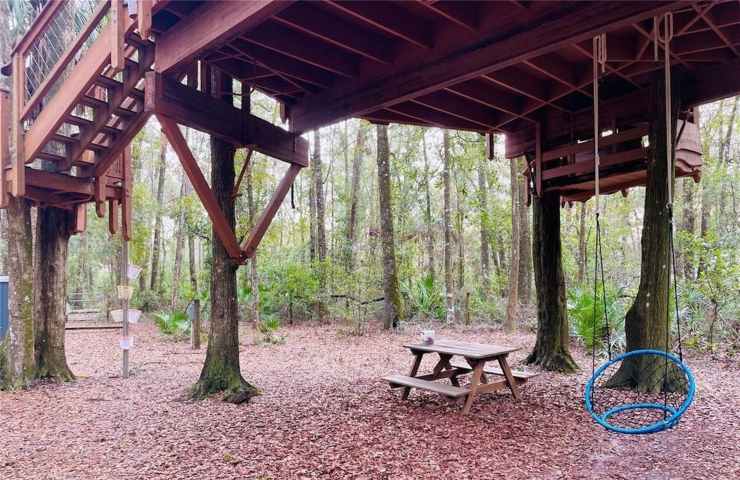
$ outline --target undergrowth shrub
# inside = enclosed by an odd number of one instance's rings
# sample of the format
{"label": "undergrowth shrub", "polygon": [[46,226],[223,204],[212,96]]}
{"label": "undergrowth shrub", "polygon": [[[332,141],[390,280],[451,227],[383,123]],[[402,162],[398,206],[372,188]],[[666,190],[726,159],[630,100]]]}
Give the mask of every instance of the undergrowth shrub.
{"label": "undergrowth shrub", "polygon": [[190,320],[186,314],[182,312],[162,312],[153,314],[155,324],[163,334],[180,339],[187,338],[190,334],[191,328],[191,324]]}
{"label": "undergrowth shrub", "polygon": [[597,289],[595,299],[593,290],[586,287],[569,289],[567,303],[568,313],[574,333],[588,349],[594,348],[594,343],[597,349],[606,349],[607,332],[604,314],[604,296],[606,300],[606,312],[608,316],[612,351],[623,351],[626,344],[624,329],[625,309],[621,299],[625,297],[616,289],[607,285],[605,296],[601,287]]}

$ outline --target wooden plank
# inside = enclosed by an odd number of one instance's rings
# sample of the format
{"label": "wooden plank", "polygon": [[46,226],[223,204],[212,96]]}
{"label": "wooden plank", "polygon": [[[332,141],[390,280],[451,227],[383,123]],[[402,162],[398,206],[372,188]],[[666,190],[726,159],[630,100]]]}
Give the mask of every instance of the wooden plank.
{"label": "wooden plank", "polygon": [[554,51],[572,43],[592,38],[594,34],[615,30],[675,8],[675,3],[650,4],[631,2],[598,2],[569,9],[541,24],[503,39],[492,37],[484,39],[476,44],[452,53],[448,52],[425,59],[426,63],[402,72],[390,72],[385,78],[361,78],[298,102],[291,110],[291,125],[294,131],[303,132],[338,120],[394,105],[412,98],[519,63]]}
{"label": "wooden plank", "polygon": [[288,192],[293,184],[295,178],[303,167],[297,164],[291,164],[288,170],[278,186],[270,201],[257,222],[251,230],[249,235],[242,245],[242,250],[246,258],[251,258],[268,228]]}
{"label": "wooden plank", "polygon": [[225,42],[243,32],[260,24],[265,20],[289,6],[293,2],[287,1],[256,0],[247,2],[214,1],[206,2],[195,10],[188,16],[163,33],[157,40],[156,61],[156,72],[169,73],[192,61],[194,57],[210,47]]}
{"label": "wooden plank", "polygon": [[114,74],[123,70],[125,65],[125,56],[124,52],[125,42],[125,33],[127,12],[123,0],[111,0],[111,9],[110,22],[112,23],[110,43],[111,41],[111,69]]}
{"label": "wooden plank", "polygon": [[86,230],[87,222],[87,213],[86,204],[82,203],[75,206],[75,217],[73,229],[73,234],[78,234],[82,233]]}
{"label": "wooden plank", "polygon": [[401,375],[390,375],[382,378],[393,386],[398,385],[430,391],[455,398],[462,397],[468,395],[469,389],[463,388],[432,381],[419,379],[419,378]]}
{"label": "wooden plank", "polygon": [[145,125],[151,114],[150,112],[142,111],[137,114],[126,126],[126,130],[121,135],[117,136],[113,143],[109,146],[106,154],[99,159],[95,166],[93,175],[98,176],[106,173],[112,164],[125,148]]}
{"label": "wooden plank", "polygon": [[114,199],[109,199],[109,233],[112,235],[116,235],[118,231],[118,217],[119,209],[118,200]]}
{"label": "wooden plank", "polygon": [[25,67],[22,54],[18,52],[12,59],[13,104],[12,113],[12,139],[15,149],[10,178],[10,193],[16,198],[23,197],[26,191],[25,178],[25,142],[27,138],[24,134],[24,129],[21,120],[21,113],[23,109],[25,90]]}
{"label": "wooden plank", "polygon": [[542,132],[541,123],[538,122],[535,126],[535,193],[538,198],[540,198],[542,194],[543,168],[542,141]]}
{"label": "wooden plank", "polygon": [[149,72],[146,76],[146,91],[145,110],[169,117],[176,122],[220,137],[238,147],[249,146],[255,150],[273,158],[304,167],[308,165],[308,142],[296,134],[282,129],[256,116],[248,114],[224,101],[214,98],[207,94],[188,87],[154,72]]}
{"label": "wooden plank", "polygon": [[429,345],[420,343],[406,344],[403,346],[413,351],[418,351],[458,355],[467,358],[481,359],[482,358],[491,358],[500,355],[504,355],[518,350],[521,348],[515,347],[481,344],[451,341],[451,340],[440,339]]}
{"label": "wooden plank", "polygon": [[130,241],[133,233],[132,222],[132,214],[133,200],[132,195],[133,181],[131,148],[130,143],[123,151],[121,155],[122,169],[123,176],[122,181],[122,193],[121,197],[122,211],[122,234],[125,241]]}
{"label": "wooden plank", "polygon": [[8,184],[6,176],[6,166],[10,160],[10,145],[11,123],[11,114],[10,93],[4,90],[0,90],[0,209],[6,208],[8,204],[9,198]]}
{"label": "wooden plank", "polygon": [[[593,152],[594,146],[593,139],[591,141],[564,145],[554,148],[543,153],[543,162],[547,163],[573,154],[587,152]],[[643,136],[648,135],[648,127],[645,125],[616,133],[612,135],[599,138],[600,147],[604,147],[619,144],[631,140],[641,139]]]}
{"label": "wooden plank", "polygon": [[213,192],[208,184],[176,122],[164,115],[158,114],[157,118],[170,144],[175,151],[193,187],[212,221],[214,230],[232,259],[241,261],[242,255],[236,237],[229,223],[221,209]]}
{"label": "wooden plank", "polygon": [[152,0],[137,0],[137,21],[139,34],[142,39],[147,39],[151,36],[152,20]]}
{"label": "wooden plank", "polygon": [[[587,161],[580,161],[569,165],[548,169],[543,172],[543,179],[548,181],[566,176],[575,175],[593,174],[595,167],[593,158]],[[635,149],[604,155],[600,157],[600,171],[605,168],[624,165],[647,158],[647,152],[641,147]]]}

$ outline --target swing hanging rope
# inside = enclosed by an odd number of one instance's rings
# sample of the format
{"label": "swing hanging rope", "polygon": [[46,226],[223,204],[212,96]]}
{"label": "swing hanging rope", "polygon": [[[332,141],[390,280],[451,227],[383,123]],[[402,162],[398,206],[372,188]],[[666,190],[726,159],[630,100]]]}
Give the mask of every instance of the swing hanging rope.
{"label": "swing hanging rope", "polygon": [[[654,18],[655,58],[658,62],[658,43],[662,43],[664,51],[664,61],[666,108],[667,203],[666,207],[669,226],[669,244],[670,254],[668,295],[670,295],[670,275],[674,276],[674,300],[676,315],[679,357],[668,352],[670,341],[670,308],[667,308],[665,350],[649,349],[634,350],[611,358],[611,336],[606,299],[600,220],[600,166],[599,141],[601,134],[599,126],[599,66],[604,74],[606,63],[606,36],[602,34],[593,39],[594,162],[594,188],[596,207],[596,245],[594,255],[594,302],[592,324],[592,376],[585,388],[585,406],[596,422],[613,432],[629,434],[641,434],[658,432],[675,426],[681,416],[693,401],[695,386],[693,375],[683,362],[677,289],[675,252],[673,238],[673,214],[672,209],[673,187],[673,160],[675,144],[672,129],[670,42],[673,37],[673,15],[669,12],[662,18],[663,30],[661,35],[659,20]],[[608,381],[625,360],[639,365],[654,365],[650,371],[640,370],[640,378],[653,379],[660,368],[658,359],[663,359],[663,369],[662,382],[653,384],[644,392],[614,388]],[[596,335],[601,333],[597,327],[597,301],[599,280],[601,281],[604,325],[609,360],[596,370]],[[673,383],[684,387],[680,392],[669,384],[669,369],[672,364],[677,375]],[[605,383],[599,389],[598,402],[595,397],[598,379]],[[662,390],[662,403],[658,400]],[[659,392],[653,393],[659,387]]]}

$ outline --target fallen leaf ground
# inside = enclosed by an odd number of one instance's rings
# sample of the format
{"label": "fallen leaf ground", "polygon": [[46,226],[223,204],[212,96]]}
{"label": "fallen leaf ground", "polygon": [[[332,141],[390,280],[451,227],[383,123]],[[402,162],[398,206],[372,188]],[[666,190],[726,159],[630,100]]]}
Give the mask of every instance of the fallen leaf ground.
{"label": "fallen leaf ground", "polygon": [[[379,378],[388,373],[406,373],[411,359],[401,344],[416,337],[416,329],[398,335],[374,331],[362,337],[347,336],[330,327],[301,327],[285,329],[286,343],[279,345],[255,345],[252,330],[243,328],[241,356],[243,375],[264,392],[249,404],[234,406],[216,398],[194,403],[184,398],[188,388],[196,381],[206,351],[192,352],[187,344],[164,339],[149,323],[135,326],[136,344],[132,354],[133,376],[126,380],[117,377],[120,359],[115,331],[76,331],[67,333],[69,362],[79,381],[63,385],[45,384],[24,392],[0,393],[0,479],[284,479],[307,478],[340,479],[726,479],[740,478],[740,368],[736,360],[714,359],[704,354],[690,354],[688,360],[699,382],[696,402],[675,430],[647,436],[629,437],[609,433],[594,425],[581,406],[582,390],[590,372],[590,358],[583,352],[575,352],[584,371],[576,375],[541,374],[523,388],[523,399],[517,403],[504,391],[480,398],[469,417],[436,395],[414,392],[406,403]],[[523,350],[513,355],[513,364],[519,364],[534,340],[531,334],[508,335],[486,328],[437,330],[440,337],[522,346]],[[430,358],[421,368],[432,368]]]}

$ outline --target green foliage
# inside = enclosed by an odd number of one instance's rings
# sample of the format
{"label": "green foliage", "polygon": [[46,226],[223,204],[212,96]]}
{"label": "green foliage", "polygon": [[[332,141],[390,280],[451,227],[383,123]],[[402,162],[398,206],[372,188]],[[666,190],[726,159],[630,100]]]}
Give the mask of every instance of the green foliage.
{"label": "green foliage", "polygon": [[191,325],[188,316],[182,312],[164,312],[160,313],[154,313],[154,320],[161,333],[178,338],[186,337],[190,335]]}
{"label": "green foliage", "polygon": [[277,333],[280,327],[280,321],[278,317],[273,315],[264,315],[256,326],[257,330],[261,335],[261,342],[269,344],[280,344],[285,342],[285,338]]}
{"label": "green foliage", "polygon": [[[604,342],[607,338],[606,322],[604,316],[604,295],[601,287],[599,286],[596,293],[596,299],[594,299],[594,290],[586,288],[569,289],[567,305],[569,317],[575,333],[589,350],[595,346],[600,349],[604,347]],[[618,300],[619,295],[615,288],[606,287],[606,312],[608,317],[612,350],[620,351],[624,349],[625,342],[624,333],[624,308]]]}
{"label": "green foliage", "polygon": [[420,279],[411,279],[401,282],[401,291],[405,298],[405,302],[409,309],[409,315],[420,314],[428,318],[439,320],[445,318],[445,303],[443,295],[439,288],[435,284],[434,280],[430,274]]}
{"label": "green foliage", "polygon": [[[305,316],[310,312],[310,308],[318,299],[319,288],[318,265],[310,265],[290,260],[277,263],[268,263],[264,268],[264,272],[261,278],[260,287],[260,304],[262,316],[270,316],[288,313],[291,308],[294,316]],[[245,301],[251,298],[251,291],[248,285],[242,289],[241,296]]]}

